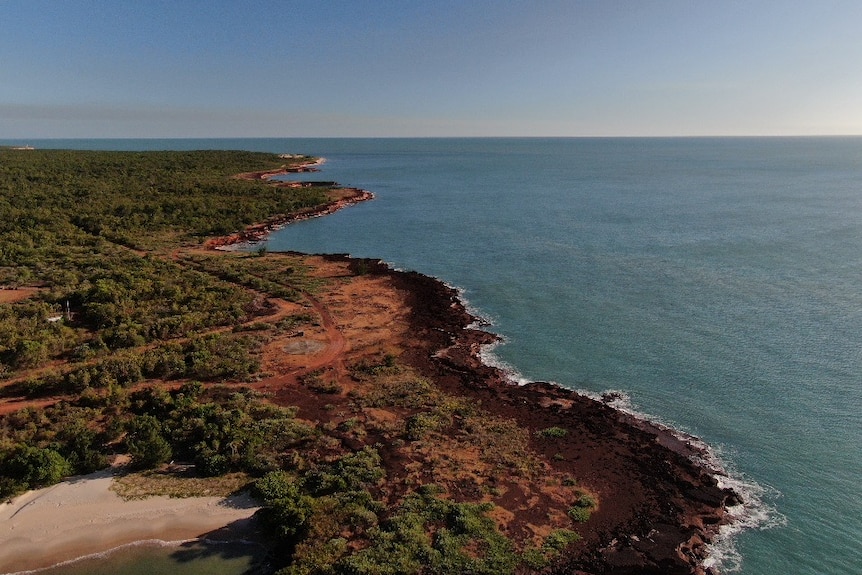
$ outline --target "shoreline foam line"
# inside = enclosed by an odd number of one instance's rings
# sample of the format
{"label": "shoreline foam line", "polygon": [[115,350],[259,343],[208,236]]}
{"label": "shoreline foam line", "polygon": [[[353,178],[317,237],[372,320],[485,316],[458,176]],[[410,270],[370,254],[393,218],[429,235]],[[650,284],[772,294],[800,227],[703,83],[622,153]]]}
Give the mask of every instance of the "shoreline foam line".
{"label": "shoreline foam line", "polygon": [[[495,349],[507,343],[508,337],[491,331],[494,341],[480,345],[477,355],[483,365],[500,371],[511,385],[522,386],[543,383],[576,393],[605,405],[647,426],[669,434],[691,449],[689,458],[699,466],[711,472],[719,487],[734,492],[742,502],[737,505],[726,506],[725,511],[731,522],[720,526],[712,541],[706,544],[707,551],[700,566],[712,573],[733,573],[741,570],[743,559],[736,546],[736,537],[743,531],[768,529],[786,525],[786,519],[776,508],[765,501],[765,494],[773,490],[745,477],[734,469],[719,453],[719,448],[714,447],[702,439],[658,417],[636,409],[627,391],[615,389],[608,389],[600,392],[568,387],[557,382],[543,382],[526,377],[514,366],[495,353]],[[474,320],[467,328],[482,331],[495,327],[496,322],[467,299],[465,288],[451,285],[440,277],[428,276],[455,291],[457,300]]]}
{"label": "shoreline foam line", "polygon": [[740,504],[726,507],[727,516],[732,520],[720,526],[712,541],[707,543],[706,556],[701,564],[705,568],[717,573],[735,573],[742,569],[743,558],[737,548],[737,535],[750,530],[761,530],[786,525],[786,518],[776,508],[765,501],[766,492],[775,491],[774,497],[779,497],[780,493],[743,476],[720,453],[721,449],[688,432],[657,417],[639,410],[634,405],[628,393],[622,390],[610,389],[598,392],[577,388],[577,393],[605,404],[629,416],[666,431],[696,450],[692,458],[699,466],[711,471],[720,488],[731,490],[739,496]]}

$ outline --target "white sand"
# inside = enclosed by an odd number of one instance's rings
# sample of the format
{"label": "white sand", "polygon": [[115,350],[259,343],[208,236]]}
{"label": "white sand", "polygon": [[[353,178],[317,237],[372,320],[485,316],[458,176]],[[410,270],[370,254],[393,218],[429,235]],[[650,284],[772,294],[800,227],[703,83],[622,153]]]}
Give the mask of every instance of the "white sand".
{"label": "white sand", "polygon": [[7,503],[0,505],[0,573],[5,573],[50,566],[59,562],[97,553],[136,541],[156,539],[166,541],[192,540],[229,525],[240,529],[258,509],[251,498],[244,496],[227,498],[209,497],[177,499],[159,496],[141,500],[125,501],[110,489],[112,475],[109,470],[95,474],[79,477],[48,488],[28,492]]}

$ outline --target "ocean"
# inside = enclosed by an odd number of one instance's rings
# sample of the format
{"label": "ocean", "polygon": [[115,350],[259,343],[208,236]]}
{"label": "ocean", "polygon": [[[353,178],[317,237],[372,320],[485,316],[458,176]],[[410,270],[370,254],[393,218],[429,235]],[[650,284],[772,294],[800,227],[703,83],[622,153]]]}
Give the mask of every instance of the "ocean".
{"label": "ocean", "polygon": [[515,381],[541,380],[592,393],[619,389],[626,399],[624,407],[704,439],[748,501],[735,529],[714,547],[712,559],[726,573],[753,575],[843,575],[862,572],[862,307],[862,138],[828,138],[316,139],[142,140],[57,140],[6,143],[89,149],[243,149],[320,155],[327,159],[320,173],[301,175],[306,179],[334,180],[373,191],[377,198],[331,215],[290,225],[269,237],[267,249],[342,253],[383,259],[395,267],[433,275],[461,290],[466,301],[505,341],[488,353],[488,360],[507,367]]}

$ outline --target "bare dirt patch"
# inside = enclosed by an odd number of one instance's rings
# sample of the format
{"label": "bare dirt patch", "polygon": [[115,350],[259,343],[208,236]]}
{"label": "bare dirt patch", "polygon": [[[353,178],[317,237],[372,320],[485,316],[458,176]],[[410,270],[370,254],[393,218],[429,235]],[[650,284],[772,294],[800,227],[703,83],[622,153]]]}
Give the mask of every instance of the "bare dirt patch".
{"label": "bare dirt patch", "polygon": [[29,287],[22,287],[20,288],[0,288],[0,304],[5,303],[12,303],[32,297],[43,288]]}

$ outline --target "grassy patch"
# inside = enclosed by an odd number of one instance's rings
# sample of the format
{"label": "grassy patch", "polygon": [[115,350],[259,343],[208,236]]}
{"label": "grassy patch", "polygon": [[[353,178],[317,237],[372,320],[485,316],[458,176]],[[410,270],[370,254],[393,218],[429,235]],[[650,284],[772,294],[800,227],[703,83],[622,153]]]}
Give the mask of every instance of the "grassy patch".
{"label": "grassy patch", "polygon": [[592,512],[594,511],[597,506],[597,501],[593,496],[587,493],[581,493],[567,513],[568,515],[573,521],[582,523],[588,521]]}
{"label": "grassy patch", "polygon": [[141,499],[156,496],[166,496],[176,498],[201,497],[207,496],[226,497],[248,487],[251,478],[245,473],[231,473],[217,477],[198,477],[194,475],[194,467],[169,467],[158,470],[150,470],[126,474],[116,477],[110,488],[125,500]]}
{"label": "grassy patch", "polygon": [[565,428],[554,426],[539,430],[536,432],[536,436],[542,438],[548,439],[553,438],[561,438],[565,437],[569,433]]}

